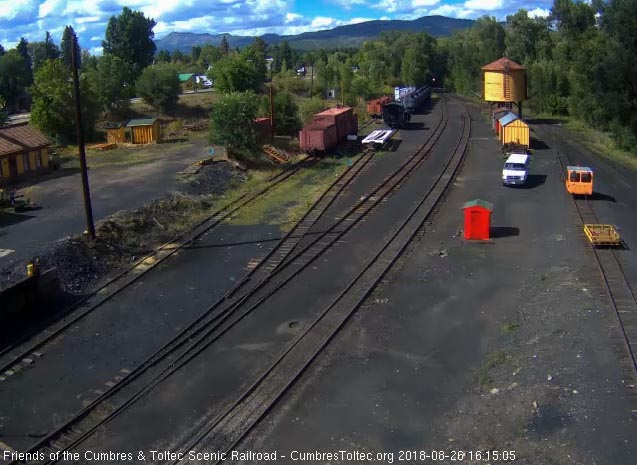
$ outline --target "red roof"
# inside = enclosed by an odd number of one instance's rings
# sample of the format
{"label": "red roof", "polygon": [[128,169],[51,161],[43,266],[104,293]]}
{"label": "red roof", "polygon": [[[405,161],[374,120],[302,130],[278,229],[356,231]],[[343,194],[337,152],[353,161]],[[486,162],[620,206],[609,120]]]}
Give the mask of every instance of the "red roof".
{"label": "red roof", "polygon": [[485,71],[504,71],[508,67],[509,70],[526,70],[527,68],[512,61],[505,57],[499,59],[480,68]]}
{"label": "red roof", "polygon": [[331,108],[324,111],[315,115],[316,116],[334,116],[352,111],[352,107],[342,107],[338,108]]}
{"label": "red roof", "polygon": [[9,154],[44,147],[52,144],[40,131],[28,125],[17,125],[4,128],[0,128],[0,155]]}

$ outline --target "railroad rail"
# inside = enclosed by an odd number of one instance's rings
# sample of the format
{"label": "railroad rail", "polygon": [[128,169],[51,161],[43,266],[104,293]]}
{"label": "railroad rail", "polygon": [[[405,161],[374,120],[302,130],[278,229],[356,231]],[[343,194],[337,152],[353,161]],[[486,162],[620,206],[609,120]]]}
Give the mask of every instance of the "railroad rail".
{"label": "railroad rail", "polygon": [[[125,376],[105,393],[55,431],[48,434],[28,451],[43,451],[48,458],[48,452],[67,450],[77,446],[93,433],[96,429],[110,421],[203,351],[315,260],[357,224],[377,206],[414,171],[427,156],[444,131],[447,123],[446,111],[443,104],[442,117],[435,130],[424,144],[367,196],[358,202],[331,227],[283,263],[277,258],[278,264],[265,279],[248,288],[247,292],[237,298],[236,287],[169,343],[155,353],[131,373]],[[361,157],[356,163],[368,161],[370,157]],[[333,200],[318,199],[329,206]],[[248,284],[252,275],[243,281]],[[345,229],[337,229],[345,223]],[[243,312],[236,312],[247,307]],[[115,394],[121,394],[115,399]]]}
{"label": "railroad rail", "polygon": [[101,305],[123,290],[127,288],[136,281],[145,273],[178,251],[186,247],[199,237],[208,232],[249,204],[258,199],[306,167],[317,163],[319,159],[309,158],[268,179],[266,186],[255,193],[245,193],[174,239],[162,245],[149,254],[137,261],[130,267],[113,277],[69,308],[68,318],[64,318],[58,322],[35,334],[31,333],[17,343],[0,351],[0,375],[20,364],[38,357],[39,350],[47,344],[56,339],[65,331],[94,311]]}
{"label": "railroad rail", "polygon": [[[289,391],[317,357],[323,352],[337,333],[361,305],[400,257],[437,206],[460,167],[465,154],[470,134],[470,120],[466,111],[463,120],[463,133],[447,163],[428,191],[402,223],[382,249],[369,260],[363,269],[348,285],[295,340],[263,373],[223,414],[203,427],[199,424],[194,439],[180,446],[181,452],[200,448],[228,453],[235,448],[274,407],[279,400]],[[172,465],[180,465],[188,462],[176,460]],[[216,464],[223,462],[219,459]]]}
{"label": "railroad rail", "polygon": [[[635,292],[628,279],[615,249],[611,247],[605,247],[597,246],[586,240],[587,245],[587,253],[592,257],[601,276],[605,293],[616,315],[622,338],[622,343],[629,358],[633,377],[637,372],[637,300]],[[592,207],[588,196],[571,196],[577,215],[581,222],[582,226],[601,223]],[[566,168],[569,164],[568,153],[561,142],[553,135],[558,159],[562,167],[562,177],[566,171]],[[543,128],[548,132],[553,133],[547,128]]]}

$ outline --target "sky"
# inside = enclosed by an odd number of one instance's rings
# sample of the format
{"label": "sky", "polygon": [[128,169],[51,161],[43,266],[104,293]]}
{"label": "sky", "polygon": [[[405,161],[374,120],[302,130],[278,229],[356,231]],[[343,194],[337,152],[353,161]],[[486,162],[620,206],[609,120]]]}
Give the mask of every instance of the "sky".
{"label": "sky", "polygon": [[6,50],[15,46],[22,36],[30,42],[43,41],[47,30],[50,34],[58,45],[65,25],[72,25],[78,36],[81,46],[94,54],[100,54],[107,22],[111,16],[120,14],[123,6],[140,11],[157,22],[154,31],[156,40],[171,32],[224,33],[253,36],[267,33],[292,34],[319,30],[376,19],[413,19],[429,15],[440,15],[459,18],[476,18],[486,14],[501,19],[521,8],[525,9],[535,16],[547,16],[553,0],[294,0],[71,0],[0,0],[0,42]]}

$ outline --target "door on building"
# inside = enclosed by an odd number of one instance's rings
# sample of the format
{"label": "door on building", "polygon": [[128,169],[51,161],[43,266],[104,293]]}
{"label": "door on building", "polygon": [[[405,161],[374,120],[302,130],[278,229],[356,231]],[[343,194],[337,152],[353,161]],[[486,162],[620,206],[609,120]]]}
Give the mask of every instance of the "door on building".
{"label": "door on building", "polygon": [[17,166],[16,157],[11,157],[8,159],[9,173],[9,177],[12,178],[16,177],[18,173],[17,168]]}

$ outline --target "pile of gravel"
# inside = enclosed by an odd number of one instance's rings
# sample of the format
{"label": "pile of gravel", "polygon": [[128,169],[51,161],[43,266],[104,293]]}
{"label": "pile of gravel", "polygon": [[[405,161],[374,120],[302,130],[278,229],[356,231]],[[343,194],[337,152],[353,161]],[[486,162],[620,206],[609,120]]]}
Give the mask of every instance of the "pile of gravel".
{"label": "pile of gravel", "polygon": [[189,195],[218,195],[223,193],[231,186],[233,182],[241,182],[247,179],[246,174],[234,168],[230,162],[217,162],[212,164],[203,166],[198,173],[189,179],[183,191]]}

